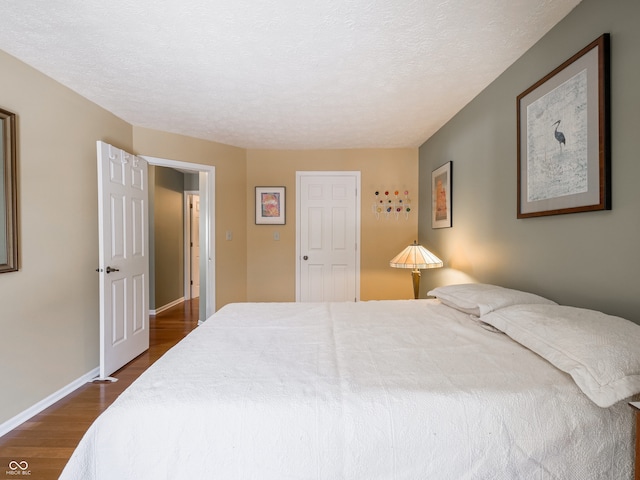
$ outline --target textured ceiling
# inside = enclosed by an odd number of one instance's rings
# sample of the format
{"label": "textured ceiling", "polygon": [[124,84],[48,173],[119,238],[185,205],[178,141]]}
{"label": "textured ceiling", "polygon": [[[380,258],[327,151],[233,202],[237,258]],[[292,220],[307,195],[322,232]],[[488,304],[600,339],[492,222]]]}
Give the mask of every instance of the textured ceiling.
{"label": "textured ceiling", "polygon": [[0,48],[134,125],[192,136],[247,148],[309,149],[314,148],[415,147],[424,142],[578,4],[578,0],[234,0],[2,0],[0,4]]}

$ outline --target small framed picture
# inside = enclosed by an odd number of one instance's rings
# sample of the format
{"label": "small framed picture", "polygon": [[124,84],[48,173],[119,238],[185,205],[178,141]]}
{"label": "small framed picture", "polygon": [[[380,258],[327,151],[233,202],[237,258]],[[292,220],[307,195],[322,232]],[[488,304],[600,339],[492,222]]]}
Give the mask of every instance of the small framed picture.
{"label": "small framed picture", "polygon": [[452,162],[449,161],[432,172],[432,229],[452,227],[452,197],[451,193],[452,185]]}
{"label": "small framed picture", "polygon": [[285,220],[286,203],[285,194],[285,187],[255,187],[255,224],[265,224],[274,225],[274,224],[285,225]]}

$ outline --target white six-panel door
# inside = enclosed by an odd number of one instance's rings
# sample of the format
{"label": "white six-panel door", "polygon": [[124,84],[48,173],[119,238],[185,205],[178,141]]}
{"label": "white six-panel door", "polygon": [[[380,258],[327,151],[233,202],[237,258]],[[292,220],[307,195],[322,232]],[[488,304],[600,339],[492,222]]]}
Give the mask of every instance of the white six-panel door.
{"label": "white six-panel door", "polygon": [[298,264],[297,300],[306,302],[321,301],[355,301],[359,299],[359,215],[358,202],[359,172],[298,172],[297,186]]}
{"label": "white six-panel door", "polygon": [[148,275],[148,166],[145,160],[105,143],[97,141],[98,169],[99,221],[100,327],[100,378],[105,379],[112,373],[149,348],[148,303],[149,288]]}

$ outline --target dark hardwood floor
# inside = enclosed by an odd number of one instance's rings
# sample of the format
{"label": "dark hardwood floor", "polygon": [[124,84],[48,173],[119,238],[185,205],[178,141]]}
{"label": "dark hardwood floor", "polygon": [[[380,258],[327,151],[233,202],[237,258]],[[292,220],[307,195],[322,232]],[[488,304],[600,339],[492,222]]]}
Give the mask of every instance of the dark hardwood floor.
{"label": "dark hardwood floor", "polygon": [[[114,383],[99,382],[88,383],[0,438],[0,479],[9,478],[28,478],[32,480],[57,480],[62,470],[85,432],[96,418],[102,412],[145,370],[168,350],[197,326],[198,318],[198,299],[193,299],[150,318],[150,349],[113,374],[119,381]],[[23,472],[14,462],[21,463],[23,467],[28,463],[28,468]]]}

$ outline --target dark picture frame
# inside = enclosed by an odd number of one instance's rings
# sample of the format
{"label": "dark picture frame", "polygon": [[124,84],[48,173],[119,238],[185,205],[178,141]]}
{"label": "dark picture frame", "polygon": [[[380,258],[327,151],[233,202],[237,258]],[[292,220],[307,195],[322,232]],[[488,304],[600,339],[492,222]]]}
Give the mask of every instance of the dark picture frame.
{"label": "dark picture frame", "polygon": [[0,232],[0,274],[18,270],[18,210],[17,177],[16,170],[17,166],[16,119],[16,114],[0,108]]}
{"label": "dark picture frame", "polygon": [[448,228],[452,227],[452,162],[450,161],[432,171],[431,191],[432,193],[432,229],[444,228]]}
{"label": "dark picture frame", "polygon": [[286,221],[286,187],[269,187],[255,186],[255,223],[258,225],[262,224],[273,225],[284,225]]}
{"label": "dark picture frame", "polygon": [[518,172],[517,197],[517,218],[523,218],[611,209],[610,108],[610,34],[603,34],[576,54],[522,93],[517,98],[517,168]]}

